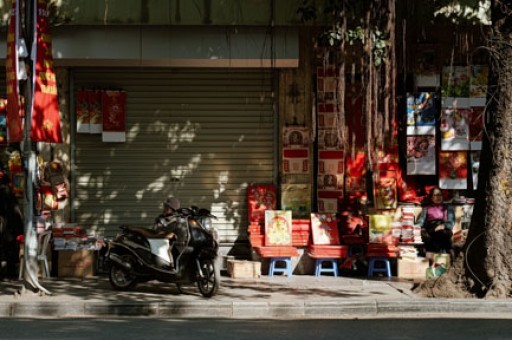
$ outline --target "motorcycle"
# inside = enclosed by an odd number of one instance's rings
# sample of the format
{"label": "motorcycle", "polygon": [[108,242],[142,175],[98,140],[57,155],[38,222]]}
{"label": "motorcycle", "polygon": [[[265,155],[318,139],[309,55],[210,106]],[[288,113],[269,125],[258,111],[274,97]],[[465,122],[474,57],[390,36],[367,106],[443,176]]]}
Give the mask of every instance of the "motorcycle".
{"label": "motorcycle", "polygon": [[[109,280],[113,288],[117,290],[131,290],[139,283],[154,280],[176,284],[181,293],[181,284],[196,283],[201,294],[205,297],[211,297],[217,293],[220,285],[220,269],[216,260],[218,255],[218,239],[216,231],[213,227],[212,220],[215,216],[211,214],[209,210],[193,207],[178,209],[176,213],[172,214],[169,228],[174,233],[165,235],[155,230],[141,227],[125,226],[120,227],[122,231],[115,239],[110,242],[107,257],[109,264]],[[175,241],[170,240],[176,235]],[[173,242],[171,248],[169,242]]]}

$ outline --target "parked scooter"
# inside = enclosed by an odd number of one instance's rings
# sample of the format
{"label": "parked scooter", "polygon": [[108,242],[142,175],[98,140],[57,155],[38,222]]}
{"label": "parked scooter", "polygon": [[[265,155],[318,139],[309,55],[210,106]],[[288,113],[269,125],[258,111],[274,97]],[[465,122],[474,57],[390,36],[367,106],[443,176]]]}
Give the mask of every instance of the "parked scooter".
{"label": "parked scooter", "polygon": [[[214,217],[209,210],[192,207],[178,209],[173,218],[170,227],[176,237],[175,241],[169,239],[175,236],[164,235],[154,230],[140,227],[121,226],[122,231],[109,245],[108,258],[110,263],[109,278],[113,288],[119,290],[131,290],[140,282],[155,280],[177,284],[178,288],[181,284],[196,283],[201,294],[206,297],[211,297],[217,293],[220,283],[220,269],[217,263],[218,248],[217,233],[211,224]],[[169,242],[174,244],[169,252]]]}

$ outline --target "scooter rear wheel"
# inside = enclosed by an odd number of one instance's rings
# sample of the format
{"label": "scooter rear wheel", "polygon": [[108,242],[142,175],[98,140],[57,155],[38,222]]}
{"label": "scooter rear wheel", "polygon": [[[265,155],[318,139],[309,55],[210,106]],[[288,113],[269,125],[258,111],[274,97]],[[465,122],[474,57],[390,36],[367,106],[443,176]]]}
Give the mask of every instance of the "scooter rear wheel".
{"label": "scooter rear wheel", "polygon": [[[114,262],[111,266],[109,274],[109,280],[112,287],[117,290],[131,290],[136,286],[137,282],[137,278],[124,268],[120,265],[119,265]],[[130,263],[133,265],[135,261],[133,260],[132,256],[128,255],[121,256],[123,261]]]}
{"label": "scooter rear wheel", "polygon": [[205,297],[210,297],[214,296],[217,292],[219,288],[220,284],[220,270],[217,264],[214,259],[200,259],[200,266],[202,273],[202,277],[200,276],[197,283],[200,293]]}

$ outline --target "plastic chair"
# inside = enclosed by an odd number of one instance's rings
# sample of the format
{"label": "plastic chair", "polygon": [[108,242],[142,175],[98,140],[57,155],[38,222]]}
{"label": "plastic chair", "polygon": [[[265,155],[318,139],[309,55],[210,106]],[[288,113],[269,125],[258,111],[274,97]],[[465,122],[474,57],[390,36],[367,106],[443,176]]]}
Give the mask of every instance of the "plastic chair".
{"label": "plastic chair", "polygon": [[[46,278],[50,277],[50,273],[48,261],[47,256],[47,251],[52,234],[51,229],[38,235],[38,253],[36,258],[38,263],[43,263],[43,277]],[[20,264],[19,279],[21,280],[23,276],[24,266],[24,255],[20,255]]]}
{"label": "plastic chair", "polygon": [[[338,263],[337,259],[333,258],[318,258],[316,259],[315,270],[315,276],[320,276],[324,273],[332,273],[336,278],[338,275]],[[329,266],[331,267],[324,267],[323,264],[325,262],[331,265]]]}
{"label": "plastic chair", "polygon": [[[381,257],[373,257],[369,259],[368,270],[368,277],[373,277],[375,273],[379,272],[384,273],[387,278],[391,278],[391,271],[390,260],[389,258]],[[382,267],[378,268],[374,264],[378,263],[382,264]]]}
{"label": "plastic chair", "polygon": [[[273,277],[275,273],[279,273],[286,274],[288,278],[292,276],[291,259],[291,257],[272,257],[271,259],[270,257],[269,276]],[[284,262],[285,267],[277,267],[276,264],[280,262]]]}

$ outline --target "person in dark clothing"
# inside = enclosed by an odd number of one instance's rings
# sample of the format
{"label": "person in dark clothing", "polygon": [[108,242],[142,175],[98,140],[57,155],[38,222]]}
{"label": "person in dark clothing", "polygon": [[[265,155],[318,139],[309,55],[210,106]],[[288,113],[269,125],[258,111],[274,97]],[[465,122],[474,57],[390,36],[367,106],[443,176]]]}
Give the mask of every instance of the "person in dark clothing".
{"label": "person in dark clothing", "polygon": [[17,268],[19,261],[19,245],[16,239],[18,236],[23,234],[24,225],[23,216],[16,197],[12,192],[9,186],[8,176],[0,168],[0,278],[17,278]]}
{"label": "person in dark clothing", "polygon": [[425,250],[429,252],[440,253],[438,252],[452,253],[452,238],[453,234],[452,230],[455,223],[455,216],[453,207],[450,206],[443,203],[443,198],[441,188],[435,187],[429,192],[429,204],[423,207],[421,214],[418,219],[417,224],[421,226],[421,233],[422,239],[425,245]]}

